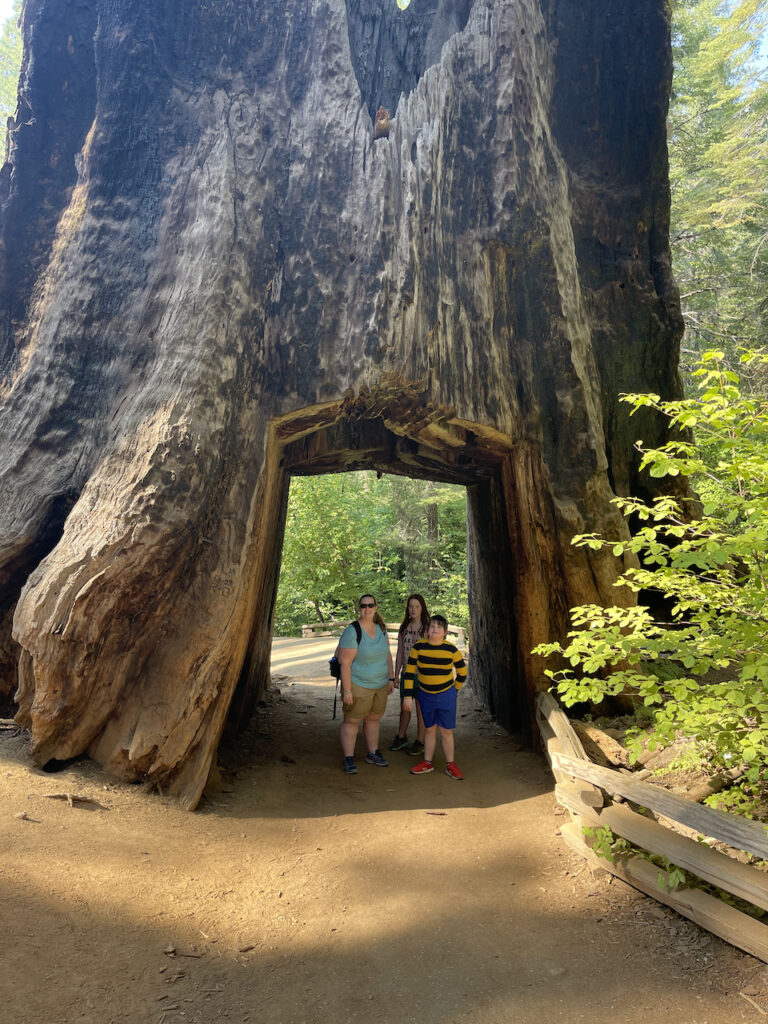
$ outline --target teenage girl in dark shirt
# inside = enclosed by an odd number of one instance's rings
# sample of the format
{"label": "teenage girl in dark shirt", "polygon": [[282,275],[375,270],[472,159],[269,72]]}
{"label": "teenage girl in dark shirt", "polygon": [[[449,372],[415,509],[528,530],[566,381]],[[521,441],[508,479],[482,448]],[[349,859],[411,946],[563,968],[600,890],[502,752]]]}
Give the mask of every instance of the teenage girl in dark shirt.
{"label": "teenage girl in dark shirt", "polygon": [[395,665],[395,686],[399,687],[401,707],[398,732],[389,748],[392,751],[407,749],[408,755],[417,756],[423,755],[425,730],[418,699],[415,700],[417,719],[417,736],[412,744],[408,746],[407,732],[411,717],[411,710],[405,711],[402,706],[403,693],[402,686],[402,678],[413,643],[426,637],[430,618],[424,598],[419,594],[411,594],[407,600],[404,618],[398,632],[398,641]]}

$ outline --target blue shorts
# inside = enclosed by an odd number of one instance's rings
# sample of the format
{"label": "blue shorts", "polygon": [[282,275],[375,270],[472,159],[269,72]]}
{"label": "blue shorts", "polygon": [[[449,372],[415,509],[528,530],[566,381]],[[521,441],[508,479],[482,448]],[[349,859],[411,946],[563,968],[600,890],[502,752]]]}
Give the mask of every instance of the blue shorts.
{"label": "blue shorts", "polygon": [[457,703],[457,689],[452,685],[448,690],[435,694],[430,694],[421,689],[418,698],[424,724],[427,729],[435,725],[445,729],[455,729],[456,725]]}

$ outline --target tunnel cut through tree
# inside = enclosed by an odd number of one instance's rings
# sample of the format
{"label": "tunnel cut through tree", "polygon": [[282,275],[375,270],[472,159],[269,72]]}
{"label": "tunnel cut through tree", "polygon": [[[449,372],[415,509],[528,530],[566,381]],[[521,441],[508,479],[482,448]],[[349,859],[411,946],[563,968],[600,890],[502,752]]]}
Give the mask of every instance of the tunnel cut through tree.
{"label": "tunnel cut through tree", "polygon": [[[289,476],[312,475],[348,470],[374,470],[463,485],[467,488],[467,539],[471,626],[473,638],[473,681],[492,713],[500,715],[509,729],[530,735],[532,708],[520,685],[509,685],[513,679],[522,679],[516,662],[518,647],[514,637],[504,633],[511,617],[499,613],[496,595],[502,591],[513,600],[509,584],[515,577],[506,555],[509,550],[509,533],[499,492],[503,486],[501,465],[510,443],[477,424],[428,429],[417,422],[418,438],[408,436],[409,422],[386,425],[390,416],[424,416],[416,395],[396,395],[380,399],[370,410],[359,400],[319,413],[316,419],[301,414],[281,424],[276,430],[280,469],[276,490],[282,495],[281,532],[284,527]],[[254,658],[267,658],[252,671],[253,684],[244,676],[233,704],[232,717],[246,722],[260,693],[260,681],[268,667],[270,637],[253,633]],[[279,577],[280,553],[278,544],[272,550],[275,566],[264,575]],[[267,615],[258,618],[269,623]]]}
{"label": "tunnel cut through tree", "polygon": [[[469,568],[480,695],[508,728],[531,720],[530,696],[544,681],[530,648],[562,633],[572,604],[615,602],[613,555],[570,548],[573,533],[591,531],[622,537],[626,526],[609,501],[614,493],[647,493],[631,444],[639,436],[652,445],[664,429],[647,414],[630,423],[617,398],[622,390],[676,395],[680,312],[669,264],[665,120],[671,68],[666,0],[609,6],[599,0],[413,0],[404,13],[388,0],[275,0],[265,3],[134,0],[63,0],[25,6],[21,89],[0,190],[0,670],[39,762],[84,753],[123,778],[149,780],[195,807],[225,724],[241,725],[268,678],[269,642],[289,474],[358,464],[454,480],[469,487]],[[374,140],[372,118],[382,99],[392,104],[388,136]]]}

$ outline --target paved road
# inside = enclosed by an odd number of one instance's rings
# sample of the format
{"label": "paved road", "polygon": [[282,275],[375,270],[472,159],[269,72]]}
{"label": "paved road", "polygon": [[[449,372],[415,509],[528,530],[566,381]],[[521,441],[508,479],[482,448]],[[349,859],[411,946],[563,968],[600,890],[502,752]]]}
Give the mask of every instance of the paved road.
{"label": "paved road", "polygon": [[271,669],[272,675],[289,676],[298,681],[311,681],[329,678],[328,662],[337,646],[339,637],[316,637],[305,639],[275,637],[272,644]]}
{"label": "paved road", "polygon": [[[272,642],[271,675],[289,676],[297,681],[323,681],[329,678],[328,662],[335,650],[338,643],[338,637],[289,638],[276,638]],[[390,645],[393,659],[396,651],[396,637],[390,633]]]}

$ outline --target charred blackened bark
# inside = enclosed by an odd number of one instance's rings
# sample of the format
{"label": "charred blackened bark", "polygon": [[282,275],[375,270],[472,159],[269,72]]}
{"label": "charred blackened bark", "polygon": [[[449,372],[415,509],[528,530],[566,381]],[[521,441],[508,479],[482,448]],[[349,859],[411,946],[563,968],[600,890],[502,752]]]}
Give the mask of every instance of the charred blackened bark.
{"label": "charred blackened bark", "polygon": [[[39,761],[85,753],[125,779],[148,779],[195,806],[228,715],[233,726],[246,719],[265,682],[289,475],[363,467],[465,483],[469,487],[475,690],[508,728],[528,728],[531,694],[543,683],[532,645],[563,634],[570,604],[615,601],[618,564],[609,553],[573,550],[570,538],[583,530],[625,535],[611,496],[641,488],[619,390],[675,392],[679,313],[668,262],[665,118],[670,46],[664,0],[639,0],[630,7],[559,0],[416,0],[401,14],[392,0],[277,0],[269,4],[143,0],[30,0],[25,7],[27,52],[1,210],[2,384],[0,395],[0,662]],[[374,141],[372,119],[380,104],[389,110],[388,133]],[[642,425],[646,443],[660,437],[658,423]]]}

